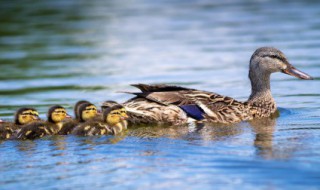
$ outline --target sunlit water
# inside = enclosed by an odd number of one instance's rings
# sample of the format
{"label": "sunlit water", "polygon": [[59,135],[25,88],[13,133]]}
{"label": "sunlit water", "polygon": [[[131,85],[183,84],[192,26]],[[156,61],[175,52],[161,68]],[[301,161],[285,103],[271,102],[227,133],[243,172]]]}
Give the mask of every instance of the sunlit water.
{"label": "sunlit water", "polygon": [[111,99],[121,102],[132,96],[115,92],[133,90],[129,83],[168,83],[215,92],[245,101],[250,93],[250,84],[247,78],[249,58],[255,49],[262,46],[273,46],[282,50],[293,65],[316,78],[312,81],[304,81],[281,74],[273,74],[272,79],[272,91],[279,107],[280,117],[229,126],[147,127],[132,129],[122,136],[81,138],[72,136],[60,137],[49,137],[33,141],[5,141],[0,143],[0,189],[68,189],[72,188],[83,189],[232,189],[320,189],[320,183],[320,53],[320,3],[316,1],[288,1],[280,3],[276,1],[183,1],[110,0],[72,1],[7,1],[0,3],[0,118],[12,120],[13,111],[22,106],[35,106],[44,118],[49,105],[62,104],[71,112],[73,104],[79,99],[86,99],[98,105],[103,101]]}

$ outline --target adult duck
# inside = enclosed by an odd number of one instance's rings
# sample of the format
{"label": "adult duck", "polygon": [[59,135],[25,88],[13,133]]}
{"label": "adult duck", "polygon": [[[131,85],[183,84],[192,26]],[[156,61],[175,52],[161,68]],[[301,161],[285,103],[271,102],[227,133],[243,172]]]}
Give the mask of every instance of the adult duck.
{"label": "adult duck", "polygon": [[253,54],[250,60],[249,71],[249,78],[251,82],[251,94],[248,100],[244,102],[238,101],[230,97],[220,95],[216,93],[181,87],[177,86],[136,84],[131,86],[139,88],[142,92],[131,94],[137,95],[123,104],[129,113],[129,121],[134,124],[146,123],[149,124],[164,124],[177,125],[188,122],[188,118],[192,118],[196,120],[203,120],[211,122],[228,124],[248,120],[255,118],[268,117],[277,111],[277,107],[270,89],[270,77],[272,73],[281,72],[302,79],[309,80],[314,79],[304,72],[300,71],[290,64],[284,54],[278,49],[271,47],[263,47],[256,50]]}

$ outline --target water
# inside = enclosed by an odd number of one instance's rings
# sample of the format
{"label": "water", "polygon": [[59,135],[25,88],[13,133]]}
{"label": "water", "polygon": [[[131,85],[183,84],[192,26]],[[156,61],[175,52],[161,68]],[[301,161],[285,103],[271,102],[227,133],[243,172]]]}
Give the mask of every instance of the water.
{"label": "water", "polygon": [[255,49],[262,46],[274,46],[283,51],[293,65],[316,78],[312,81],[304,81],[281,74],[273,74],[272,79],[272,92],[279,107],[280,117],[229,126],[147,127],[132,129],[124,136],[79,138],[74,136],[60,137],[49,137],[33,141],[6,141],[0,143],[0,189],[76,189],[147,189],[310,189],[320,189],[320,92],[319,88],[320,58],[320,3],[316,1],[236,1],[212,2],[208,0],[190,1],[175,0],[171,1],[121,0],[111,1],[95,0],[87,1],[65,0],[49,1],[32,0],[26,1],[2,1],[0,7],[0,118],[10,120],[14,111],[20,106],[35,106],[44,118],[49,105],[62,104],[71,112],[73,104],[79,99],[86,99],[98,105],[103,101],[111,99],[121,102],[132,96],[115,92],[133,90],[129,83],[167,83],[211,91],[243,100],[250,94],[250,84],[247,78],[249,58]]}

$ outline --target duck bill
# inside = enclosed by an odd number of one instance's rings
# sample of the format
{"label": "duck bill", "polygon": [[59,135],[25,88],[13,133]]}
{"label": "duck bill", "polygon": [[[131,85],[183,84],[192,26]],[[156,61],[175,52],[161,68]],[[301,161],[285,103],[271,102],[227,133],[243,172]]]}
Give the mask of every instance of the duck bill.
{"label": "duck bill", "polygon": [[121,116],[121,120],[125,120],[129,119],[129,118],[126,114],[125,116]]}
{"label": "duck bill", "polygon": [[301,79],[308,80],[314,80],[312,79],[314,78],[309,75],[297,69],[291,65],[286,68],[287,69],[282,70],[283,73],[296,77]]}
{"label": "duck bill", "polygon": [[67,114],[66,113],[66,118],[72,118],[71,115]]}

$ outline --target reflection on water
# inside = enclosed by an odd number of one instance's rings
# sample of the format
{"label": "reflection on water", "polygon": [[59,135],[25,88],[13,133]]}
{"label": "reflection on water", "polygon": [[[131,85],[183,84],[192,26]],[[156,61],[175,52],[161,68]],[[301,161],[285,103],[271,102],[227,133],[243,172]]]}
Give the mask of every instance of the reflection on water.
{"label": "reflection on water", "polygon": [[87,138],[70,136],[48,137],[33,141],[0,141],[0,189],[15,189],[20,188],[47,189],[104,189],[109,187],[115,189],[210,189],[261,188],[268,189],[289,188],[317,189],[319,185],[320,136],[319,107],[320,39],[319,1],[286,1],[280,2],[273,0],[257,1],[241,0],[221,1],[197,0],[193,1],[97,0],[86,1],[70,0],[43,1],[33,0],[22,2],[14,0],[0,2],[0,118],[10,120],[15,110],[22,106],[35,106],[44,118],[49,106],[62,103],[71,113],[73,104],[80,99],[86,99],[96,104],[110,99],[122,102],[131,96],[114,92],[130,90],[129,83],[167,83],[211,91],[244,100],[250,95],[250,84],[247,78],[249,58],[255,49],[262,46],[275,46],[284,52],[291,63],[314,77],[314,81],[303,81],[280,74],[272,75],[272,91],[280,111],[280,116],[247,122],[229,126],[199,124],[177,127],[161,126],[140,126],[114,137],[108,136]]}

